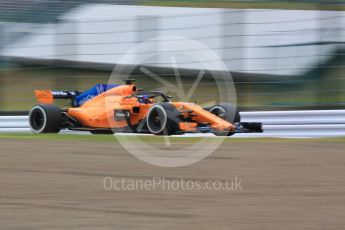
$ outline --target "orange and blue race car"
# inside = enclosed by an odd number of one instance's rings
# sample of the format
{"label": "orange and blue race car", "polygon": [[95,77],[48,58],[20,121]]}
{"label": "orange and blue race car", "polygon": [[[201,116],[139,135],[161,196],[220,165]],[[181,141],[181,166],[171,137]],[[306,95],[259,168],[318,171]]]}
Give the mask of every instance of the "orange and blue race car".
{"label": "orange and blue race car", "polygon": [[[57,133],[63,129],[83,131],[88,131],[94,134],[110,134],[116,132],[144,133],[158,135],[170,135],[188,133],[214,133],[215,135],[228,136],[238,133],[257,132],[262,132],[262,127],[261,123],[251,122],[240,122],[240,115],[236,108],[230,104],[222,103],[207,108],[203,108],[195,103],[183,102],[172,102],[170,97],[161,92],[155,91],[148,91],[138,90],[133,80],[127,79],[123,85],[111,84],[98,84],[85,92],[73,91],[65,91],[35,90],[35,95],[39,103],[30,110],[29,115],[29,121],[31,129],[34,133]],[[55,99],[67,99],[71,100],[71,106],[67,108],[61,109],[53,103]]]}

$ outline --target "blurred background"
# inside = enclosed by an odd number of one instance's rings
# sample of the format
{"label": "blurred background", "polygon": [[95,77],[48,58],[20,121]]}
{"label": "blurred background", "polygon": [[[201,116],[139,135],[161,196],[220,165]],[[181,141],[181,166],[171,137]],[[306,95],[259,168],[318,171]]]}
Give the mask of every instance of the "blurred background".
{"label": "blurred background", "polygon": [[[217,1],[195,0],[144,1],[136,0],[34,0],[0,0],[0,111],[28,111],[35,102],[33,89],[78,90],[85,90],[97,83],[107,83],[115,64],[134,65],[138,63],[121,63],[121,57],[136,44],[158,36],[172,37],[181,36],[196,40],[213,50],[223,61],[227,68],[214,71],[230,71],[236,85],[238,106],[243,110],[337,109],[345,107],[345,11],[345,5],[340,1],[325,0],[321,1],[298,0],[237,1],[227,0]],[[185,88],[190,87],[200,70],[197,66],[182,59],[177,61]],[[194,102],[202,102],[216,93],[212,79],[204,78],[193,97]],[[175,81],[174,71],[169,64],[155,59],[144,64],[153,68],[157,74],[169,81]],[[141,88],[150,89],[159,87],[158,83],[151,78],[139,72],[132,72]],[[144,52],[165,53],[165,49],[157,44],[157,49]],[[196,51],[191,49],[191,54]],[[211,62],[215,60],[204,60]]]}

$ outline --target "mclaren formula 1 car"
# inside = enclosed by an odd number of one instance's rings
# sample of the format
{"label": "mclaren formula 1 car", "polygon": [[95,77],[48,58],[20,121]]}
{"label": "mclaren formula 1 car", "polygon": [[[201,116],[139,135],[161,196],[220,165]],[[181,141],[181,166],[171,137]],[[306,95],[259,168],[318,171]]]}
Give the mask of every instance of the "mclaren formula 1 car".
{"label": "mclaren formula 1 car", "polygon": [[[240,115],[236,108],[230,104],[223,103],[207,108],[203,108],[197,104],[185,102],[172,102],[170,97],[161,92],[155,91],[148,91],[138,90],[133,80],[125,80],[124,85],[108,84],[98,84],[85,92],[69,91],[35,90],[35,95],[39,103],[30,110],[29,115],[29,121],[31,129],[34,133],[56,133],[63,129],[84,131],[88,131],[94,134],[103,134],[117,132],[123,132],[146,133],[158,135],[168,135],[199,132],[204,133],[210,132],[216,135],[230,136],[235,133],[258,132],[262,132],[261,123],[254,123],[240,122]],[[65,109],[61,109],[53,103],[55,99],[66,99],[71,100],[71,106]]]}

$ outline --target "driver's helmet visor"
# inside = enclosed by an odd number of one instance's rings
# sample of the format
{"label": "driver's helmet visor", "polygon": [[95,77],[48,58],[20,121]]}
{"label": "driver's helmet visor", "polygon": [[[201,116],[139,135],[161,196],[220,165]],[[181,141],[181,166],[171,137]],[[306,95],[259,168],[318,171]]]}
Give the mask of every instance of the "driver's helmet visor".
{"label": "driver's helmet visor", "polygon": [[150,100],[149,99],[148,95],[143,95],[139,98],[138,99],[140,103],[145,103],[145,104],[149,103]]}

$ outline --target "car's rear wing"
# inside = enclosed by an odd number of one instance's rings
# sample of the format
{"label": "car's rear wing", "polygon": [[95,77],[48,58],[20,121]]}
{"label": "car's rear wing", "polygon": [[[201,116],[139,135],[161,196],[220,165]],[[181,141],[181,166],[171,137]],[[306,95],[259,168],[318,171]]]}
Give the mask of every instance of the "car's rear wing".
{"label": "car's rear wing", "polygon": [[35,95],[38,102],[46,104],[52,104],[54,103],[54,99],[71,99],[73,103],[73,100],[78,93],[79,92],[73,91],[60,91],[42,90],[35,90]]}
{"label": "car's rear wing", "polygon": [[84,103],[94,97],[112,88],[120,86],[121,85],[115,84],[96,84],[96,85],[89,89],[83,92],[75,91],[68,91],[62,90],[62,91],[40,90],[35,90],[35,95],[38,101],[38,102],[46,104],[52,104],[54,103],[54,99],[70,99],[72,103],[72,106],[77,107],[81,106]]}

